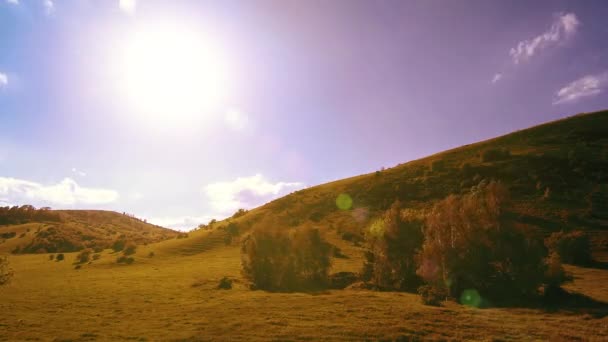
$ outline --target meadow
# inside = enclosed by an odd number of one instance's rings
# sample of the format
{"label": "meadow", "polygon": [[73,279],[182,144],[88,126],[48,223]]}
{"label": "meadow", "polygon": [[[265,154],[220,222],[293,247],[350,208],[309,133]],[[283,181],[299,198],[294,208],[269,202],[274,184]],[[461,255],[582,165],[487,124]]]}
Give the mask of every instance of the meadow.
{"label": "meadow", "polygon": [[[101,258],[78,269],[74,268],[76,253],[66,253],[64,262],[51,261],[47,254],[20,255],[9,258],[15,273],[12,283],[1,288],[0,317],[0,341],[24,340],[60,341],[125,340],[145,341],[272,340],[289,341],[344,340],[389,340],[409,341],[422,340],[533,341],[540,340],[563,341],[599,341],[608,339],[608,296],[608,269],[567,266],[575,280],[565,288],[590,297],[586,303],[552,308],[520,307],[476,309],[448,301],[441,307],[424,306],[417,294],[350,289],[316,292],[278,293],[250,290],[240,274],[240,248],[236,245],[224,246],[221,231],[198,231],[183,239],[174,239],[139,248],[131,265],[115,264],[116,254],[110,250],[102,251]],[[353,271],[362,260],[357,248],[342,242],[341,248],[350,256],[335,263],[332,271]],[[235,281],[231,290],[217,289],[218,282],[224,275]]]}

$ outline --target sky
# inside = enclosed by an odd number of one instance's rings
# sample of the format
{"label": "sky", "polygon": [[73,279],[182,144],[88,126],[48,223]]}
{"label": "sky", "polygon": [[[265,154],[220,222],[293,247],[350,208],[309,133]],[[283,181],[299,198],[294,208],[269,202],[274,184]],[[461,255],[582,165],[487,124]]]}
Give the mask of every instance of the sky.
{"label": "sky", "polygon": [[608,24],[608,6],[605,1],[442,1],[428,0],[360,1],[354,0],[306,1],[0,0],[0,205],[30,204],[61,209],[103,209],[130,213],[154,223],[183,230],[229,216],[239,208],[251,208],[301,188],[374,171],[448,149],[575,114],[608,108]]}

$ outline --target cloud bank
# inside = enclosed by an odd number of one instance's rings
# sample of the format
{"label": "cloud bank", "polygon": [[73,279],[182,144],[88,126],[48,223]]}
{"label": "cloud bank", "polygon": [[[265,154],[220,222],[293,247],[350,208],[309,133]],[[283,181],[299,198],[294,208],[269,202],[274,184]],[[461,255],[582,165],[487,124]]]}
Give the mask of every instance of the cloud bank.
{"label": "cloud bank", "polygon": [[267,181],[260,173],[250,177],[240,177],[232,181],[212,183],[203,188],[203,192],[208,198],[213,209],[222,215],[230,214],[240,208],[248,209],[265,203],[271,200],[303,187],[305,185],[300,182],[278,182],[274,183]]}
{"label": "cloud bank", "polygon": [[509,53],[514,63],[519,64],[528,60],[541,51],[557,45],[561,42],[571,37],[577,32],[580,22],[574,13],[565,13],[556,16],[549,30],[533,38],[519,42],[516,47],[510,49]]}
{"label": "cloud bank", "polygon": [[559,104],[572,103],[576,102],[582,98],[595,96],[601,93],[608,84],[608,71],[594,75],[588,75],[573,81],[556,92],[556,98],[553,103],[554,105]]}
{"label": "cloud bank", "polygon": [[106,189],[81,187],[72,178],[66,178],[56,184],[46,185],[26,180],[4,177],[0,177],[0,205],[32,204],[39,206],[43,206],[64,207],[78,204],[87,205],[93,205],[106,204],[114,202],[120,197],[117,191]]}

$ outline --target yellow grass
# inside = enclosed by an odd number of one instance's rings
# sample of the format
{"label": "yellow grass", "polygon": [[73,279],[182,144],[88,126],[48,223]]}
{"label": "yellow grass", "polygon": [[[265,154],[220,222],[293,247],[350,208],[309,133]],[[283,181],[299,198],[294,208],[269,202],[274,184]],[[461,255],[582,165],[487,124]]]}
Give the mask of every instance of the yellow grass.
{"label": "yellow grass", "polygon": [[[0,340],[84,341],[93,340],[139,340],[143,341],[170,340],[247,340],[313,341],[322,340],[477,340],[481,341],[500,340],[597,340],[608,340],[608,319],[566,310],[547,312],[540,309],[512,308],[472,309],[451,302],[440,308],[421,305],[418,295],[403,293],[339,290],[316,293],[271,293],[247,289],[240,275],[240,252],[238,246],[224,246],[219,232],[198,231],[186,239],[172,240],[139,248],[133,266],[115,264],[116,254],[104,250],[101,259],[74,270],[75,253],[66,254],[66,260],[61,262],[50,261],[47,254],[10,256],[10,261],[15,273],[12,283],[0,289]],[[568,267],[578,278],[570,287],[597,299],[608,300],[608,288],[600,286],[599,280],[608,281],[608,270]],[[342,242],[341,249],[352,257],[337,261],[334,271],[351,270],[361,264],[361,257],[356,247],[349,247]],[[223,275],[237,280],[232,290],[214,289]],[[150,251],[155,251],[155,257],[147,257]],[[198,247],[202,252],[194,255]]]}

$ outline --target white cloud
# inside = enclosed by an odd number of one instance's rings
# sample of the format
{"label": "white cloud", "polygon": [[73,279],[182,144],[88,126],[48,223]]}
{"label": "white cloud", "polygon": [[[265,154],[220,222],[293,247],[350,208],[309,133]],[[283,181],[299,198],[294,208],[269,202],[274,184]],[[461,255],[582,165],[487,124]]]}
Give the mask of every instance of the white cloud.
{"label": "white cloud", "polygon": [[519,42],[516,47],[510,49],[510,55],[514,63],[517,64],[526,61],[543,49],[553,46],[575,34],[580,24],[580,22],[574,13],[568,13],[566,14],[560,14],[555,17],[554,21],[549,30],[531,39]]}
{"label": "white cloud", "polygon": [[43,6],[47,15],[51,15],[53,14],[55,10],[55,6],[53,1],[51,0],[43,0]]}
{"label": "white cloud", "polygon": [[503,76],[503,74],[501,73],[496,73],[493,77],[491,81],[492,84],[494,84],[501,80]]}
{"label": "white cloud", "polygon": [[179,216],[157,217],[150,218],[148,221],[150,223],[173,229],[184,231],[190,230],[195,228],[202,224],[206,224],[215,217],[208,215],[202,216]]}
{"label": "white cloud", "polygon": [[10,4],[17,5],[19,4],[19,0],[6,0],[6,3]]}
{"label": "white cloud", "polygon": [[119,0],[119,8],[123,11],[129,14],[134,14],[136,10],[137,4],[137,0]]}
{"label": "white cloud", "polygon": [[35,182],[14,178],[0,177],[0,204],[7,205],[25,204],[59,206],[69,206],[77,204],[92,205],[113,203],[118,199],[119,195],[116,191],[107,189],[81,187],[72,178],[65,178],[59,183],[48,185],[44,185]]}
{"label": "white cloud", "polygon": [[573,103],[584,97],[591,97],[600,94],[608,84],[608,71],[595,75],[588,75],[578,79],[570,83],[556,92],[556,98],[553,103],[554,104]]}
{"label": "white cloud", "polygon": [[9,81],[8,77],[9,76],[4,73],[0,72],[0,89],[8,85],[8,81]]}
{"label": "white cloud", "polygon": [[75,168],[73,168],[71,169],[72,173],[73,173],[79,176],[84,177],[87,175],[86,173],[82,171]]}
{"label": "white cloud", "polygon": [[230,214],[240,208],[248,209],[265,203],[289,192],[304,187],[303,183],[297,182],[280,182],[272,183],[267,180],[259,173],[254,176],[248,177],[240,177],[233,181],[213,183],[208,185],[203,188],[203,193],[209,198],[212,208],[220,214]]}

